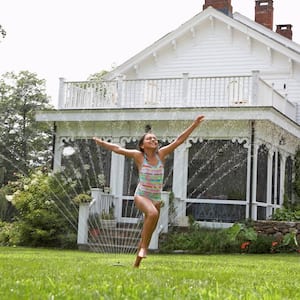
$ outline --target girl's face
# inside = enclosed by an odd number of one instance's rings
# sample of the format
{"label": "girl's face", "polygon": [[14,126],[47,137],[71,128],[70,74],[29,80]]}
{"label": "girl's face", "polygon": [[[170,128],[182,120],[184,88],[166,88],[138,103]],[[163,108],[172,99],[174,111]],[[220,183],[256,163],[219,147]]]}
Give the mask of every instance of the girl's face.
{"label": "girl's face", "polygon": [[143,150],[148,148],[149,149],[156,149],[158,146],[158,141],[155,135],[151,133],[149,133],[145,135],[143,142],[141,146],[141,147]]}

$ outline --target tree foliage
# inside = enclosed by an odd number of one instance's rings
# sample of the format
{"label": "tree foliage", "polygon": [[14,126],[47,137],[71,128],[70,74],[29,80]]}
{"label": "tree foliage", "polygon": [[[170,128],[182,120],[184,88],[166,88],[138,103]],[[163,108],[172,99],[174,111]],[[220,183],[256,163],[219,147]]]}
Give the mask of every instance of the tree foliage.
{"label": "tree foliage", "polygon": [[51,158],[51,145],[52,139],[51,124],[37,122],[35,119],[35,114],[37,110],[42,110],[51,108],[48,97],[45,92],[45,81],[37,78],[36,74],[26,71],[22,71],[18,74],[11,72],[4,74],[0,79],[0,163],[2,178],[6,184],[9,180],[14,180],[14,174],[19,173],[28,174],[28,171],[34,167],[47,164]]}
{"label": "tree foliage", "polygon": [[108,71],[104,70],[101,71],[90,75],[87,80],[90,81],[102,81],[104,78],[107,73],[108,75]]}
{"label": "tree foliage", "polygon": [[68,247],[76,245],[76,237],[78,213],[78,207],[74,204],[73,199],[76,194],[74,184],[74,182],[70,181],[60,173],[52,174],[48,174],[46,170],[42,169],[34,172],[27,176],[20,175],[17,181],[11,182],[1,189],[5,195],[11,194],[11,200],[17,212],[13,226],[10,239],[14,244],[26,246],[61,247]]}

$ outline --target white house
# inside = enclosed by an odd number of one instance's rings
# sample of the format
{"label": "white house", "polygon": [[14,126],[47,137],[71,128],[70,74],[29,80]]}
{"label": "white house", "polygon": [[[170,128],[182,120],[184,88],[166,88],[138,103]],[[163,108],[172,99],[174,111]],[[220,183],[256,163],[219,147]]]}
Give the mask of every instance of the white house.
{"label": "white house", "polygon": [[[91,138],[98,136],[127,147],[135,147],[138,139],[144,132],[146,125],[150,125],[162,143],[170,142],[200,113],[205,114],[205,122],[195,131],[187,142],[176,150],[166,163],[165,190],[174,192],[176,214],[173,221],[180,224],[189,214],[202,223],[229,223],[250,218],[256,220],[266,220],[276,208],[281,207],[285,199],[292,199],[293,158],[299,145],[300,127],[300,45],[292,41],[292,26],[288,24],[280,25],[273,32],[273,0],[253,1],[255,8],[255,22],[237,12],[232,13],[231,0],[206,0],[201,11],[178,28],[164,36],[110,72],[102,82],[68,82],[61,78],[58,110],[37,113],[37,120],[53,122],[56,129],[54,163],[54,171],[60,170],[68,161],[74,170],[85,173],[80,176],[90,176],[90,187],[97,186],[97,175],[103,173],[116,207],[115,215],[118,222],[134,220],[132,201],[138,175],[132,161],[95,146]],[[63,156],[64,146],[69,143],[77,149],[77,153],[67,158]]]}

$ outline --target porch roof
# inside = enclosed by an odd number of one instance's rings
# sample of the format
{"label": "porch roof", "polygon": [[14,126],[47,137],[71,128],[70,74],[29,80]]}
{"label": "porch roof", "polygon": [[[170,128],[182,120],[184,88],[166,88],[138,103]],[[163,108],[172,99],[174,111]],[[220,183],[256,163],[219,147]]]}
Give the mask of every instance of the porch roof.
{"label": "porch roof", "polygon": [[300,125],[295,122],[273,107],[260,107],[248,107],[242,106],[240,107],[229,107],[189,108],[150,108],[96,109],[85,109],[40,111],[36,113],[36,120],[42,122],[107,122],[130,121],[192,121],[197,115],[201,114],[205,115],[205,121],[247,121],[251,120],[260,121],[268,121],[281,128],[298,138],[300,138]]}

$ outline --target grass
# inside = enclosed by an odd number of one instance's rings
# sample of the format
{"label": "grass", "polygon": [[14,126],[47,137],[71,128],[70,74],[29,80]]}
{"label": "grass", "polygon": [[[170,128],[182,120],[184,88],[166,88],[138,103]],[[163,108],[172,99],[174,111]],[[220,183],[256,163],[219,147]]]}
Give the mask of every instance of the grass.
{"label": "grass", "polygon": [[300,299],[300,254],[248,255],[151,255],[143,261],[140,269],[131,268],[135,256],[122,254],[103,254],[74,251],[19,248],[9,248],[1,247],[0,252],[0,300],[10,299],[78,299],[82,300],[89,299],[149,299],[153,300],[160,299],[221,299],[262,299],[267,300]]}

